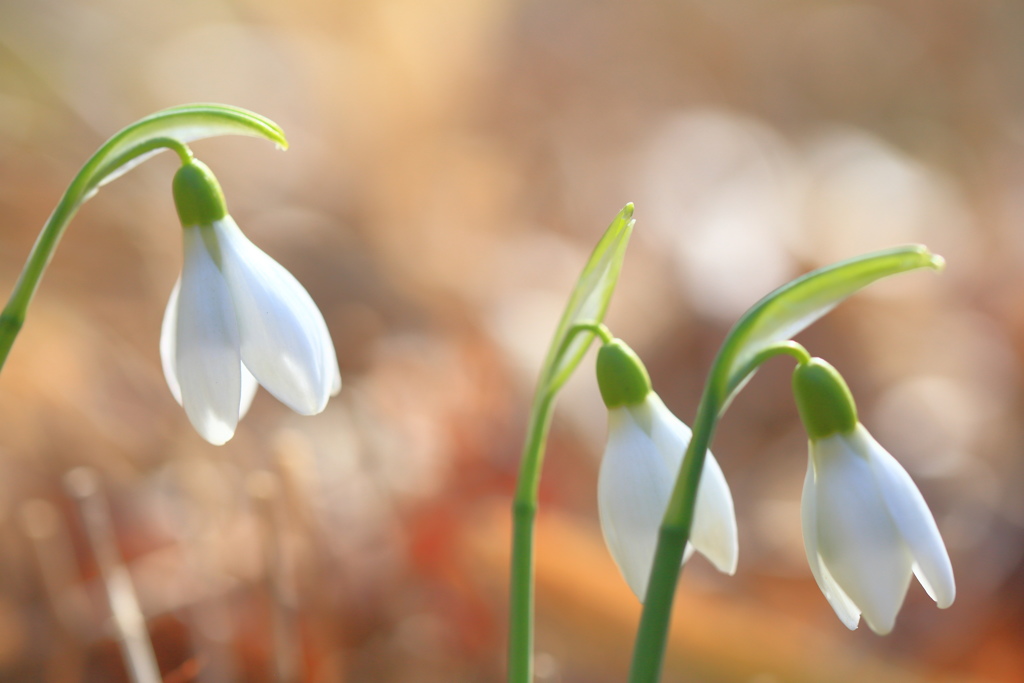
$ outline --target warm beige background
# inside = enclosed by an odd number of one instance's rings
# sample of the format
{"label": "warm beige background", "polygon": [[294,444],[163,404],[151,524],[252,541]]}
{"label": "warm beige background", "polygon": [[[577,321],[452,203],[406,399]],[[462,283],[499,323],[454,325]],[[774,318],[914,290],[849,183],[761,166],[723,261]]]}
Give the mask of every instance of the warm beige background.
{"label": "warm beige background", "polygon": [[[219,450],[200,441],[163,384],[157,349],[161,315],[180,264],[179,236],[169,191],[174,158],[161,156],[105,189],[81,210],[56,256],[0,381],[0,679],[7,681],[118,681],[124,676],[83,521],[62,477],[76,465],[95,467],[167,681],[419,682],[502,681],[507,511],[534,376],[565,296],[595,240],[625,201],[636,201],[637,228],[608,322],[648,360],[657,391],[686,420],[692,416],[704,374],[730,323],[764,292],[811,267],[897,243],[923,241],[949,260],[945,274],[913,273],[858,295],[800,339],[848,376],[865,422],[917,479],[947,540],[958,583],[958,601],[940,613],[915,582],[891,637],[845,631],[815,587],[801,549],[798,503],[806,457],[782,359],[765,368],[728,413],[714,446],[735,494],[742,545],[738,576],[722,578],[698,558],[684,574],[668,680],[761,683],[797,681],[1024,681],[1024,594],[1021,367],[1024,333],[1024,4],[981,0],[789,1],[357,0],[352,2],[5,0],[0,8],[0,290],[11,288],[38,229],[79,166],[108,135],[157,108],[194,101],[219,101],[255,109],[282,124],[293,146],[287,153],[243,137],[197,142],[193,150],[219,174],[235,218],[253,240],[295,273],[321,305],[337,345],[346,388],[322,416],[298,419],[262,391],[233,442]],[[560,403],[545,473],[538,553],[538,672],[540,682],[601,683],[623,680],[638,607],[606,555],[597,528],[594,490],[605,425],[588,360]]]}

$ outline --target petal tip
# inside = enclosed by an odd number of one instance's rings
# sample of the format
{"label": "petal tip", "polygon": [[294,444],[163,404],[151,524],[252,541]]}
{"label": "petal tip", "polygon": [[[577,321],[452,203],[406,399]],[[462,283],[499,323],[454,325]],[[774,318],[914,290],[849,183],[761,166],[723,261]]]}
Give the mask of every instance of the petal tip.
{"label": "petal tip", "polygon": [[955,600],[955,588],[950,591],[948,595],[942,595],[937,597],[936,600],[937,607],[941,609],[946,609],[950,607]]}
{"label": "petal tip", "polygon": [[868,612],[861,612],[870,629],[877,635],[882,636],[888,635],[894,628],[900,605],[894,610],[886,610],[886,613],[880,614],[871,614]]}
{"label": "petal tip", "polygon": [[202,438],[212,445],[217,446],[222,446],[232,439],[234,435],[234,430],[220,429],[201,429],[197,427],[198,432]]}
{"label": "petal tip", "polygon": [[869,627],[876,635],[881,636],[885,636],[889,634],[893,630],[894,626],[894,622],[890,624],[883,624],[876,626],[870,622],[868,622]]}
{"label": "petal tip", "polygon": [[724,556],[716,559],[705,555],[712,563],[718,571],[729,576],[735,575],[738,567],[738,547],[734,546]]}

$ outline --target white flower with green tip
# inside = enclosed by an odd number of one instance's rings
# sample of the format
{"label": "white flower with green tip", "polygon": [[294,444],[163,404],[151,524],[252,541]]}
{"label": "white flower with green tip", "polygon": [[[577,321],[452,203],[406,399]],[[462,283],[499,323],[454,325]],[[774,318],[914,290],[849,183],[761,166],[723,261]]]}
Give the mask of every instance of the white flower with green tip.
{"label": "white flower with green tip", "polygon": [[335,351],[324,318],[303,286],[284,268],[246,238],[227,212],[220,186],[206,165],[194,160],[177,171],[173,186],[176,206],[183,226],[184,261],[181,275],[170,296],[163,323],[160,348],[164,372],[172,394],[184,408],[194,428],[208,441],[219,446],[229,440],[252,402],[258,383],[296,412],[307,416],[323,411],[329,398],[340,390],[341,380]]}
{"label": "white flower with green tip", "polygon": [[[598,502],[602,531],[610,551],[631,589],[642,602],[645,596],[660,528],[684,454],[691,438],[691,430],[673,415],[653,391],[645,368],[633,351],[618,339],[604,345],[598,354],[597,371],[602,396],[609,411],[609,436],[599,475]],[[695,550],[706,556],[721,572],[735,573],[738,557],[737,528],[732,497],[721,468],[709,451],[700,480],[690,538],[684,556],[684,563]]]}
{"label": "white flower with green tip", "polygon": [[930,510],[906,470],[859,424],[854,403],[846,384],[832,366],[817,358],[796,368],[793,383],[798,406],[810,438],[810,455],[802,502],[803,533],[808,560],[817,583],[842,622],[851,630],[857,627],[861,614],[872,630],[881,635],[891,632],[912,578],[915,574],[930,597],[943,609],[951,605],[956,594],[950,559]]}

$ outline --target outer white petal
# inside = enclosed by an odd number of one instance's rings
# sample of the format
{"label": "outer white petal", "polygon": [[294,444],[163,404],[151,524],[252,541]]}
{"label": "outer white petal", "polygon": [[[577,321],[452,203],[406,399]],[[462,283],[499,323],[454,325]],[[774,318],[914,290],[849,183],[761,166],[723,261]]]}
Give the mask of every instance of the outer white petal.
{"label": "outer white petal", "polygon": [[[180,287],[180,276],[172,290],[162,323],[160,346],[161,361],[166,380],[173,396],[178,403],[182,403],[181,392],[176,369],[177,304]],[[240,418],[245,416],[250,408],[258,388],[258,383],[255,378],[243,365],[241,369],[241,385],[239,413]]]}
{"label": "outer white petal", "polygon": [[182,402],[180,385],[177,378],[176,361],[178,300],[181,283],[180,276],[173,288],[166,308],[161,327],[160,348],[161,361],[166,381],[173,396],[180,406]]}
{"label": "outer white petal", "polygon": [[652,392],[648,396],[644,403],[631,408],[637,420],[648,433],[666,460],[666,464],[671,468],[677,471],[682,461],[683,456],[692,436],[692,430],[671,412],[656,393]]}
{"label": "outer white petal", "polygon": [[600,469],[598,487],[598,504],[602,530],[609,549],[630,587],[640,600],[644,598],[654,555],[659,527],[670,496],[673,477],[653,442],[626,408],[614,408],[609,411],[609,438]]}
{"label": "outer white petal", "polygon": [[241,357],[244,364],[264,387],[296,412],[306,415],[315,414],[323,410],[330,396],[340,385],[336,356],[324,319],[307,292],[290,273],[248,240],[229,216],[213,224],[223,247],[222,267],[235,305],[241,341]]}
{"label": "outer white petal", "polygon": [[868,624],[876,633],[883,634],[891,631],[909,585],[913,561],[900,533],[889,514],[866,455],[856,451],[845,436],[837,434],[811,443],[811,456],[814,461],[814,504],[818,555],[836,583],[861,611]]}
{"label": "outer white petal", "polygon": [[733,501],[725,476],[715,458],[709,452],[706,458],[697,495],[695,514],[691,534],[691,542],[695,548],[711,561],[719,571],[731,575],[735,573],[738,561],[738,534]]}
{"label": "outer white petal", "polygon": [[232,437],[238,422],[241,396],[241,372],[238,331],[234,310],[226,282],[211,256],[201,233],[205,228],[184,228],[184,264],[178,292],[174,373],[178,379],[183,406],[192,424],[205,439],[217,445],[223,444]]}
{"label": "outer white petal", "polygon": [[941,609],[951,605],[955,597],[955,584],[950,560],[934,519],[923,497],[907,472],[863,427],[859,426],[851,438],[862,442],[861,448],[868,454],[870,463],[886,506],[913,558],[914,572],[925,589]]}
{"label": "outer white petal", "polygon": [[322,355],[322,363],[326,371],[325,379],[329,394],[329,396],[335,396],[339,394],[342,386],[342,380],[336,353],[325,322],[317,307],[317,312],[319,316],[320,320],[323,324],[322,333],[326,339],[326,343],[321,343]]}
{"label": "outer white petal", "polygon": [[822,562],[818,551],[816,497],[813,463],[809,460],[802,496],[801,514],[805,549],[812,573],[819,587],[843,624],[852,630],[857,629],[861,612],[839,586]]}
{"label": "outer white petal", "polygon": [[[723,472],[710,450],[706,457],[698,492],[690,542],[693,547],[710,560],[718,570],[731,575],[735,573],[738,561],[738,532],[732,496]],[[633,410],[646,409],[650,411],[650,434],[670,472],[670,491],[676,479],[683,456],[692,436],[692,430],[667,409],[656,394],[651,393],[643,406]]]}
{"label": "outer white petal", "polygon": [[240,395],[239,420],[248,413],[258,389],[259,384],[256,379],[243,364],[240,371]]}

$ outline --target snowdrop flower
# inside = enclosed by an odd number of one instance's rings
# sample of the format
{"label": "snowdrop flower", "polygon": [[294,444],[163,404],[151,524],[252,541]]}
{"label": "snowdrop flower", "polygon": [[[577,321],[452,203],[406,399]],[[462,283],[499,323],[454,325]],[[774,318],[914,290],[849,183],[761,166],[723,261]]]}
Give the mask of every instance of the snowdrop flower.
{"label": "snowdrop flower", "polygon": [[796,368],[793,382],[798,408],[810,438],[809,464],[803,491],[802,514],[805,548],[814,578],[841,621],[850,629],[855,629],[862,614],[872,630],[881,636],[891,631],[914,574],[930,596],[941,609],[951,605],[956,594],[950,559],[928,506],[907,472],[859,423],[854,402],[843,379],[832,366],[818,358]]}
{"label": "snowdrop flower", "polygon": [[[651,570],[660,526],[691,435],[691,430],[671,413],[652,389],[647,371],[635,353],[619,339],[603,345],[598,354],[597,375],[602,397],[609,411],[609,436],[599,474],[598,505],[603,534],[612,555],[633,592],[643,602]],[[709,451],[700,480],[690,538],[684,557],[684,563],[695,549],[707,557],[720,571],[730,574],[735,572],[738,556],[737,529],[732,497],[720,466]]]}
{"label": "snowdrop flower", "polygon": [[182,273],[171,294],[163,321],[160,347],[164,372],[172,394],[185,410],[193,426],[207,441],[220,446],[232,437],[240,418],[247,412],[259,383],[294,411],[307,416],[323,411],[330,396],[340,391],[341,381],[335,352],[325,321],[307,292],[290,273],[247,239],[227,212],[220,186],[208,167],[194,159],[177,171],[173,184],[175,202],[184,232],[184,261]]}

